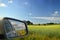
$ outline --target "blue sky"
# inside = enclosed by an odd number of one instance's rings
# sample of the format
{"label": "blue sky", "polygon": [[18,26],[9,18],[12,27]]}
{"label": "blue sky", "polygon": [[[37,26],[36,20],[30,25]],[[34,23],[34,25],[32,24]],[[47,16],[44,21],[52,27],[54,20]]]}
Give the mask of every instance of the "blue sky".
{"label": "blue sky", "polygon": [[29,20],[34,23],[44,23],[51,22],[60,23],[60,0],[0,0],[0,17],[10,17],[15,18],[21,20]]}

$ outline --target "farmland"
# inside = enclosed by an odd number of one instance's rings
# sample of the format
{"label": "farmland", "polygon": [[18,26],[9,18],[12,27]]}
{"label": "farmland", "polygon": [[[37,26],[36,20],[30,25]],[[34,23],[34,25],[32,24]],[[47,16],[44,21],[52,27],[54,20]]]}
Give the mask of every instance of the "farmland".
{"label": "farmland", "polygon": [[29,34],[25,37],[23,38],[19,38],[15,40],[60,40],[60,25],[44,25],[46,26],[42,25],[28,25]]}

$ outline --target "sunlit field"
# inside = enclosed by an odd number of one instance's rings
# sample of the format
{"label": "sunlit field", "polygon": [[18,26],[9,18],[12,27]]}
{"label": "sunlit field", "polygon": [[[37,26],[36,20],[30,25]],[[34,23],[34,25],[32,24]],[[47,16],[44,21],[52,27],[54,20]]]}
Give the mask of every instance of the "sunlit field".
{"label": "sunlit field", "polygon": [[17,39],[15,40],[60,40],[60,25],[28,25],[29,33],[26,37]]}

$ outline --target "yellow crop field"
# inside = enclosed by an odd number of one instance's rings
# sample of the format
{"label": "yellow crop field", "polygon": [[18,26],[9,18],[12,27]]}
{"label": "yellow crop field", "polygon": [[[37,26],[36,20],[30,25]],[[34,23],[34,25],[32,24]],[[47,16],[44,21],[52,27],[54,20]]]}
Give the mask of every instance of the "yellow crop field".
{"label": "yellow crop field", "polygon": [[42,25],[28,25],[29,34],[25,37],[23,38],[15,38],[15,40],[60,40],[60,25],[44,25],[46,26]]}

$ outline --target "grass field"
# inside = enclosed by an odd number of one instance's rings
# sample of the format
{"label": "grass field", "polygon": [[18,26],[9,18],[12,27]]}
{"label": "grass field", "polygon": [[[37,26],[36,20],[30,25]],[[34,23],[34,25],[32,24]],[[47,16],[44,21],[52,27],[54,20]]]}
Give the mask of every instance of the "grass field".
{"label": "grass field", "polygon": [[60,25],[44,25],[46,26],[42,25],[28,25],[29,33],[26,37],[18,39],[15,40],[60,40]]}

